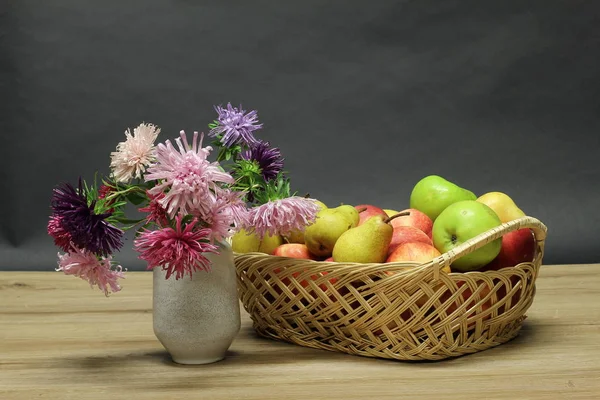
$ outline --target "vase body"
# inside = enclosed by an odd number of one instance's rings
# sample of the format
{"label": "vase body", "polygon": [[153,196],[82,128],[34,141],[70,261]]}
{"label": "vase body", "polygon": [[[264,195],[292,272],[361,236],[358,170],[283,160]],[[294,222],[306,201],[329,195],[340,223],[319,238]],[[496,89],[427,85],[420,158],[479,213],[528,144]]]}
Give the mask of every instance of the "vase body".
{"label": "vase body", "polygon": [[153,268],[153,327],[155,335],[171,356],[174,362],[181,364],[206,364],[222,360],[240,328],[240,310],[233,254],[229,244],[221,243],[218,250],[220,254],[205,254],[211,264],[211,271],[198,271],[177,280],[174,275],[165,280],[166,272],[161,268]]}

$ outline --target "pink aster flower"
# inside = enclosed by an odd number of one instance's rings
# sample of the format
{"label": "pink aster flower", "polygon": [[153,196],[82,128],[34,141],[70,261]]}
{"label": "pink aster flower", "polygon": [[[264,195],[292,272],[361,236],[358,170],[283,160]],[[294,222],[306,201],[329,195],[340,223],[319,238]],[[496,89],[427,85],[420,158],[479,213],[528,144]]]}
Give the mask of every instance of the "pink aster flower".
{"label": "pink aster flower", "polygon": [[184,277],[186,273],[191,277],[193,272],[200,270],[210,271],[210,263],[203,253],[217,253],[217,247],[209,242],[211,230],[206,228],[202,229],[195,229],[197,222],[196,217],[182,228],[182,218],[179,214],[176,219],[176,229],[169,227],[154,231],[146,230],[134,241],[135,250],[140,253],[139,258],[147,261],[149,270],[160,266],[167,271],[166,278],[174,274],[176,279]]}
{"label": "pink aster flower", "polygon": [[203,134],[198,143],[198,132],[194,132],[192,147],[188,144],[185,132],[181,130],[180,135],[176,140],[179,150],[175,148],[168,139],[165,144],[158,144],[156,154],[157,162],[148,168],[148,173],[145,177],[146,181],[155,180],[160,181],[148,192],[154,196],[165,191],[165,197],[160,200],[160,204],[166,209],[168,215],[172,218],[177,214],[207,214],[214,202],[214,192],[219,189],[218,183],[233,183],[234,179],[228,173],[224,172],[217,162],[210,163],[207,158],[213,148],[209,146],[202,148]]}
{"label": "pink aster flower", "polygon": [[266,234],[272,235],[277,234],[286,235],[295,230],[303,230],[306,226],[314,221],[319,208],[316,202],[312,199],[295,196],[271,201],[249,210],[249,223],[247,229],[254,230],[261,239]]}
{"label": "pink aster flower", "polygon": [[118,182],[128,183],[132,178],[140,178],[145,170],[154,160],[154,143],[161,130],[154,125],[142,123],[133,130],[133,135],[129,129],[125,132],[126,140],[118,144],[115,152],[111,152],[111,166],[114,178]]}
{"label": "pink aster flower", "polygon": [[122,289],[116,280],[125,278],[123,268],[119,265],[111,266],[111,256],[103,257],[99,258],[89,251],[72,247],[69,252],[62,255],[58,253],[59,263],[59,267],[55,270],[64,272],[67,275],[73,275],[89,282],[91,287],[96,285],[108,296],[110,292],[117,292]]}
{"label": "pink aster flower", "polygon": [[215,201],[208,213],[201,215],[201,219],[208,225],[212,232],[212,239],[220,241],[227,237],[231,236],[232,232],[238,227],[245,226],[249,223],[248,218],[248,212],[246,205],[242,199],[243,193],[226,190],[222,190],[220,194],[216,197]]}
{"label": "pink aster flower", "polygon": [[47,227],[47,231],[49,235],[53,238],[55,245],[60,248],[64,251],[69,251],[71,244],[72,239],[70,233],[64,229],[61,223],[62,217],[56,216],[52,216],[49,220]]}

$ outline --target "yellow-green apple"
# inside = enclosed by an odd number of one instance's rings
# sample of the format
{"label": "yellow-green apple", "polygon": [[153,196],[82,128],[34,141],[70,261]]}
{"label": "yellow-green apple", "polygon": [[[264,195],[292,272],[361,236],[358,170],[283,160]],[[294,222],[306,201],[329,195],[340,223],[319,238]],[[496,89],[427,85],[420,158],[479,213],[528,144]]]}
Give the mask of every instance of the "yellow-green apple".
{"label": "yellow-green apple", "polygon": [[317,257],[309,251],[308,247],[304,244],[296,243],[286,243],[279,246],[274,250],[273,255],[292,258],[317,260]]}
{"label": "yellow-green apple", "polygon": [[394,219],[389,223],[395,228],[402,226],[410,226],[419,229],[431,238],[431,233],[433,222],[426,214],[416,209],[408,209],[401,211],[401,213],[408,212],[409,214],[398,217]]}
{"label": "yellow-green apple", "polygon": [[420,180],[414,187],[410,196],[410,207],[425,213],[433,222],[444,209],[450,205],[459,201],[468,200],[476,200],[476,195],[472,192],[453,183],[437,175],[430,175]]}
{"label": "yellow-green apple", "polygon": [[[417,242],[421,242],[433,246],[432,240],[422,231],[412,226],[398,226],[393,228],[392,239],[388,248],[388,255],[392,253],[399,245],[406,243]],[[392,222],[403,217],[399,217],[391,221]]]}
{"label": "yellow-green apple", "polygon": [[386,217],[388,216],[386,212],[382,209],[376,206],[367,204],[355,205],[355,207],[359,212],[359,221],[357,225],[361,225],[369,218],[374,216],[379,215]]}
{"label": "yellow-green apple", "polygon": [[489,264],[485,266],[482,270],[499,270],[506,267],[512,267],[525,262],[530,262],[534,259],[536,245],[534,236],[532,232],[529,228],[524,228],[507,233],[502,238],[502,242],[500,251],[497,257],[492,260]]}
{"label": "yellow-green apple", "polygon": [[[441,255],[440,251],[430,244],[421,242],[408,242],[400,245],[387,257],[386,262],[407,262],[426,263]],[[445,272],[451,272],[447,268]]]}
{"label": "yellow-green apple", "polygon": [[525,216],[525,213],[519,208],[511,197],[504,193],[500,192],[487,192],[476,199],[478,201],[488,206],[495,211],[502,223],[508,222]]}
{"label": "yellow-green apple", "polygon": [[261,240],[256,233],[241,229],[232,236],[232,250],[235,252],[240,253],[259,252],[271,255],[275,249],[283,243],[283,238],[279,235],[265,235]]}
{"label": "yellow-green apple", "polygon": [[[475,200],[465,200],[451,204],[441,212],[434,222],[432,232],[433,244],[440,252],[445,253],[483,233],[501,225],[501,221],[494,211],[486,205]],[[489,263],[499,254],[501,246],[501,237],[454,261],[451,269],[463,272],[477,270]]]}

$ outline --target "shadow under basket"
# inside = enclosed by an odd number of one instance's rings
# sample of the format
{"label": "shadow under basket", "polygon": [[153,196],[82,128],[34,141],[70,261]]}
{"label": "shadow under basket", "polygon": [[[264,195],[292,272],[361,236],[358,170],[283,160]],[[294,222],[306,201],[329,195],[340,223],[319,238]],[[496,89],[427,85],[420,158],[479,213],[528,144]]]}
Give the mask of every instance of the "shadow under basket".
{"label": "shadow under basket", "polygon": [[[547,228],[543,223],[533,217],[522,217],[486,232],[427,263],[376,263],[372,264],[325,262],[274,256],[258,253],[235,254],[239,298],[253,321],[254,329],[262,336],[303,346],[363,356],[399,360],[440,360],[485,350],[508,341],[517,336],[535,295],[535,282],[541,267]],[[530,228],[537,244],[533,261],[506,268],[481,272],[443,272],[457,259],[512,231]]]}

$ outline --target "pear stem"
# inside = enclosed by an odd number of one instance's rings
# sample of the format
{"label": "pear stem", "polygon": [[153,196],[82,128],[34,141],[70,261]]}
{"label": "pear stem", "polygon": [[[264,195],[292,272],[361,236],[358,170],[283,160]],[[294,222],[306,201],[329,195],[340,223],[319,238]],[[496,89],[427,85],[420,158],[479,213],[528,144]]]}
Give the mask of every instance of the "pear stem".
{"label": "pear stem", "polygon": [[410,215],[410,211],[405,211],[393,215],[387,218],[382,222],[387,223],[388,223],[392,220],[396,218],[401,216],[405,216]]}
{"label": "pear stem", "polygon": [[361,213],[367,210],[367,207],[361,207],[363,208],[357,209],[358,213]]}

